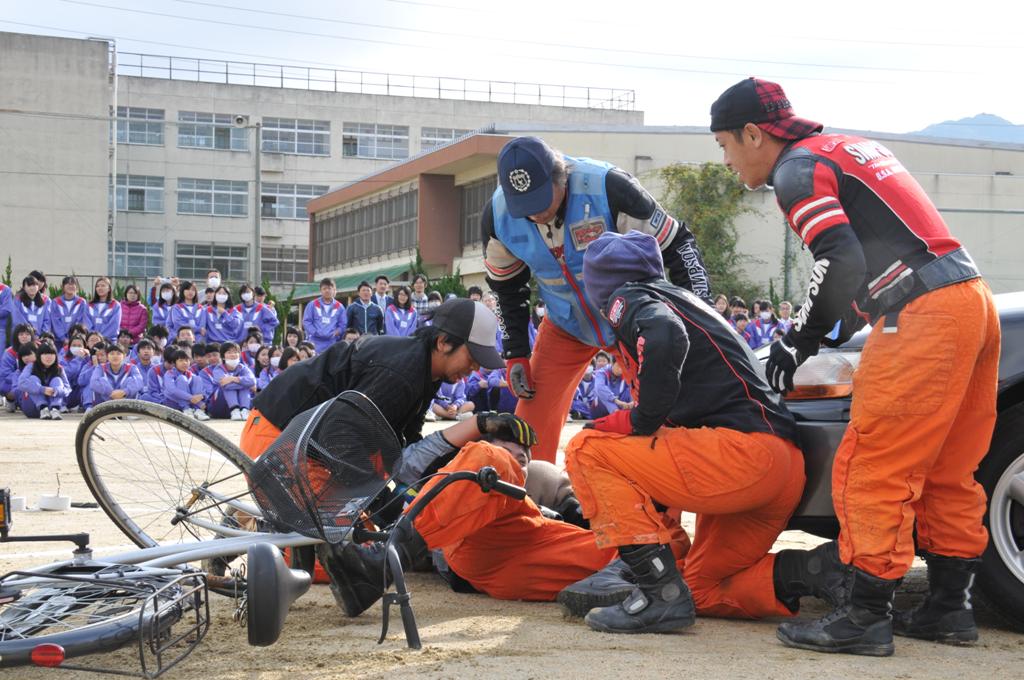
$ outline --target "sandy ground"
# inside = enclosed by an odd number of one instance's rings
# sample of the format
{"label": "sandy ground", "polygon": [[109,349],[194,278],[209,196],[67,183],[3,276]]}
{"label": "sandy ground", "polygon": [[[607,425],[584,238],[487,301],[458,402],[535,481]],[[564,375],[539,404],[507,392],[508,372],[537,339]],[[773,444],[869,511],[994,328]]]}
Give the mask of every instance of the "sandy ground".
{"label": "sandy ground", "polygon": [[[775,621],[754,622],[701,619],[685,633],[670,635],[612,636],[591,632],[580,621],[563,619],[558,605],[496,601],[485,596],[454,594],[432,574],[411,574],[410,583],[424,647],[420,652],[406,649],[399,621],[383,645],[377,645],[382,610],[375,608],[356,619],[342,617],[326,586],[316,586],[293,606],[279,643],[269,648],[248,647],[244,630],[232,621],[233,601],[211,594],[213,622],[208,636],[194,653],[163,677],[184,680],[289,678],[380,678],[412,673],[429,678],[505,677],[510,678],[736,678],[741,677],[780,678],[908,678],[1020,677],[1024,663],[1024,637],[1010,631],[982,608],[977,611],[983,639],[974,648],[955,648],[898,638],[896,656],[886,659],[825,655],[788,649],[775,640]],[[27,498],[31,509],[39,493],[54,493],[59,472],[62,491],[77,501],[91,500],[75,461],[74,434],[80,417],[70,416],[62,422],[40,422],[4,414],[0,416],[0,484]],[[29,510],[15,514],[15,534],[89,531],[98,556],[131,548],[129,543],[99,509],[74,509],[63,514]],[[67,558],[70,549],[61,543],[0,544],[0,572]],[[923,569],[917,565],[905,583],[896,604],[903,605],[919,600],[926,587]],[[98,677],[90,673],[66,672],[59,676],[40,668],[0,671],[1,678]],[[785,532],[776,547],[809,547],[820,539],[798,532]],[[124,654],[93,658],[109,668],[130,669],[134,658]],[[238,438],[240,423],[218,422],[212,426],[233,441]],[[824,609],[812,600],[804,600],[804,613],[820,615]],[[569,437],[579,426],[568,426],[564,434]]]}

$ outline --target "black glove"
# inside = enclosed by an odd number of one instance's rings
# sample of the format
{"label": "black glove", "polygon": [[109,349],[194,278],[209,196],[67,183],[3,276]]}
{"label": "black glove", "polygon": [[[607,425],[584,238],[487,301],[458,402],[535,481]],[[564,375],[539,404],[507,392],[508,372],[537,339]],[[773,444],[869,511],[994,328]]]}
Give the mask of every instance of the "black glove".
{"label": "black glove", "polygon": [[769,385],[775,392],[780,393],[794,389],[793,376],[797,368],[808,358],[795,347],[788,342],[786,338],[782,338],[771,345],[768,359],[765,365],[765,371]]}
{"label": "black glove", "polygon": [[529,448],[537,444],[537,435],[528,422],[510,413],[497,413],[489,411],[478,413],[476,419],[478,431],[482,434],[489,434],[500,440],[515,442],[524,447]]}

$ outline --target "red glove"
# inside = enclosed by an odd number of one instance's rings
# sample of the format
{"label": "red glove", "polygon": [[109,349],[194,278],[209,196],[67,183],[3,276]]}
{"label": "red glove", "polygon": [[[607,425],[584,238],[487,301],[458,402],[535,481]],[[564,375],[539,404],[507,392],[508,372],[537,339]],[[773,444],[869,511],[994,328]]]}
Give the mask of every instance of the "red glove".
{"label": "red glove", "polygon": [[532,399],[535,393],[534,386],[530,369],[530,363],[529,358],[523,357],[519,357],[506,360],[507,371],[506,376],[506,381],[510,390],[516,397],[527,400]]}
{"label": "red glove", "polygon": [[593,421],[593,428],[599,431],[612,432],[628,435],[633,434],[633,428],[631,420],[631,410],[623,409]]}

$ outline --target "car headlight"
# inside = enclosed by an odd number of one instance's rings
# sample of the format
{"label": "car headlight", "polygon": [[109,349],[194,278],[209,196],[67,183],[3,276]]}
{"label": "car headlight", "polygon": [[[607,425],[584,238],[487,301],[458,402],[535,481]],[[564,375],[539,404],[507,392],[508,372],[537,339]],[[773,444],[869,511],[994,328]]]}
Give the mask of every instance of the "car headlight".
{"label": "car headlight", "polygon": [[809,359],[799,367],[794,375],[794,390],[786,394],[786,400],[816,399],[846,397],[853,393],[853,374],[859,364],[861,351],[839,351],[823,351]]}

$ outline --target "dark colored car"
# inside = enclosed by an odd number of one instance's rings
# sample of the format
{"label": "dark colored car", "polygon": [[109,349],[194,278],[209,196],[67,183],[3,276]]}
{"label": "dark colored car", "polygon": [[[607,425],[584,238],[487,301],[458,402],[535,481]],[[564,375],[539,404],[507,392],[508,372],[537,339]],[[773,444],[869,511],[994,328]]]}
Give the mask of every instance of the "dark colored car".
{"label": "dark colored car", "polygon": [[[1024,632],[1024,292],[996,295],[996,301],[1000,316],[1002,333],[998,394],[998,417],[990,448],[975,475],[976,480],[984,487],[989,502],[984,522],[991,536],[978,575],[977,584],[990,605],[1016,628]],[[797,419],[806,463],[807,483],[803,499],[790,523],[791,528],[830,538],[838,536],[838,523],[834,514],[831,496],[831,474],[833,458],[848,424],[852,389],[851,377],[870,329],[865,328],[839,349],[824,349],[801,367],[796,376],[797,390],[787,396],[787,404]]]}

